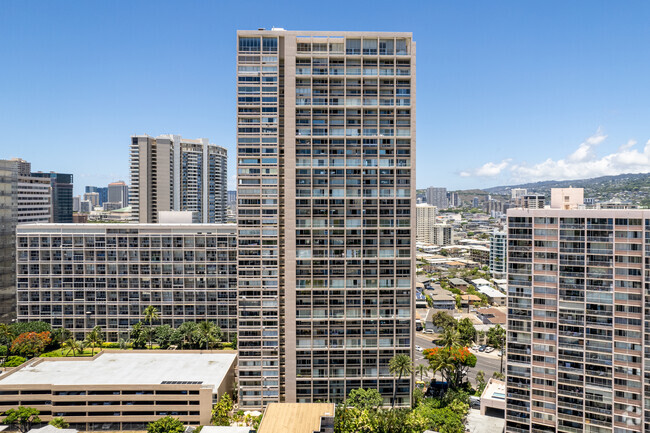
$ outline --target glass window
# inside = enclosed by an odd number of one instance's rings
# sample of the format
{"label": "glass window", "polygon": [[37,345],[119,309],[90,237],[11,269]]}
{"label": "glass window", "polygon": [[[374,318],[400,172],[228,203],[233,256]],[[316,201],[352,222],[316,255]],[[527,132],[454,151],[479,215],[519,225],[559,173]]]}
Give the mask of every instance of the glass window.
{"label": "glass window", "polygon": [[349,54],[360,54],[361,52],[361,40],[359,39],[347,39],[346,42],[346,53]]}
{"label": "glass window", "polygon": [[377,53],[377,40],[375,39],[364,39],[363,42],[363,54],[366,55],[376,55]]}
{"label": "glass window", "polygon": [[[277,38],[265,38],[267,37],[263,38],[263,51],[268,53],[269,52],[277,52],[278,48]],[[258,44],[259,46],[259,41]]]}
{"label": "glass window", "polygon": [[260,39],[255,37],[256,38],[249,38],[243,37],[239,39],[239,52],[260,52]]}
{"label": "glass window", "polygon": [[396,54],[399,55],[404,55],[408,54],[407,47],[407,40],[405,39],[397,39],[396,42]]}
{"label": "glass window", "polygon": [[393,55],[394,53],[394,42],[393,40],[389,40],[381,39],[379,45],[379,54],[382,55]]}

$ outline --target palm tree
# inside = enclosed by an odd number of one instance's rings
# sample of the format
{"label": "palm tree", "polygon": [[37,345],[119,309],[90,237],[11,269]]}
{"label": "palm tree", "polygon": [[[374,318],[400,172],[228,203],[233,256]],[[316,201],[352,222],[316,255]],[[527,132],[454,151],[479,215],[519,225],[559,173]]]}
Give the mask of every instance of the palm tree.
{"label": "palm tree", "polygon": [[440,345],[446,348],[456,348],[461,346],[460,341],[461,339],[460,334],[455,327],[447,327],[443,332],[439,340]]}
{"label": "palm tree", "polygon": [[95,326],[91,332],[86,336],[86,343],[91,346],[91,353],[94,357],[94,350],[95,346],[100,345],[104,342],[104,336],[101,330],[101,326]]}
{"label": "palm tree", "polygon": [[69,427],[69,423],[62,417],[54,417],[48,424],[53,426],[59,429],[66,429]]}
{"label": "palm tree", "polygon": [[222,334],[220,329],[213,322],[207,321],[203,321],[198,324],[197,333],[198,338],[201,343],[205,342],[205,348],[207,349],[211,348],[214,343],[221,341]]}
{"label": "palm tree", "polygon": [[[398,383],[403,376],[411,375],[413,366],[411,360],[409,356],[405,354],[397,354],[390,360],[389,365],[389,370],[392,375],[398,375]],[[395,384],[394,389],[392,402],[392,406],[394,409],[396,398],[397,384]]]}
{"label": "palm tree", "polygon": [[72,338],[67,339],[62,345],[62,351],[66,351],[65,352],[66,357],[70,352],[72,352],[72,356],[75,356],[77,352],[82,353],[83,351],[83,347],[82,343]]}
{"label": "palm tree", "polygon": [[420,375],[420,379],[421,381],[423,380],[423,376],[424,374],[429,372],[430,369],[429,366],[422,364],[418,364],[415,368],[416,373]]}
{"label": "palm tree", "polygon": [[153,321],[159,319],[160,316],[158,310],[154,306],[150,305],[145,308],[143,313],[145,318],[149,323],[149,349],[153,348],[152,347],[152,337]]}
{"label": "palm tree", "polygon": [[1,324],[0,325],[0,339],[4,340],[4,344],[10,346],[14,338],[14,333],[10,325],[3,323]]}

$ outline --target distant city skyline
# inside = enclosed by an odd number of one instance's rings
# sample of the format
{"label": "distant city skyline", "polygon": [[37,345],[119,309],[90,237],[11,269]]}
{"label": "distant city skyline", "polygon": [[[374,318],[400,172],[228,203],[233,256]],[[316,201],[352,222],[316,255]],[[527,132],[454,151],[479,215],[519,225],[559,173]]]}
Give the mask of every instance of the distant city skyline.
{"label": "distant city skyline", "polygon": [[[75,195],[83,194],[84,185],[104,185],[128,177],[130,135],[175,133],[190,137],[205,137],[231,151],[229,189],[234,189],[235,119],[231,102],[235,93],[235,30],[277,26],[292,29],[409,31],[419,42],[419,94],[417,168],[417,188],[440,185],[451,190],[486,187],[547,179],[585,178],[608,174],[647,172],[650,165],[650,132],[648,128],[650,88],[644,73],[650,67],[648,17],[650,3],[635,1],[621,3],[602,1],[550,2],[420,2],[403,14],[395,14],[390,2],[380,1],[371,10],[360,4],[334,1],[326,11],[317,4],[284,5],[271,11],[252,2],[244,15],[236,4],[211,2],[175,3],[168,2],[106,3],[66,2],[64,6],[44,1],[24,2],[10,0],[3,2],[0,17],[0,56],[11,66],[0,71],[0,126],[3,131],[0,158],[20,157],[32,162],[35,171],[46,169],[75,174]],[[137,32],[140,23],[151,22],[192,22],[183,32]],[[138,67],[145,62],[164,62],[164,67]],[[365,17],[360,29],[358,16]]]}

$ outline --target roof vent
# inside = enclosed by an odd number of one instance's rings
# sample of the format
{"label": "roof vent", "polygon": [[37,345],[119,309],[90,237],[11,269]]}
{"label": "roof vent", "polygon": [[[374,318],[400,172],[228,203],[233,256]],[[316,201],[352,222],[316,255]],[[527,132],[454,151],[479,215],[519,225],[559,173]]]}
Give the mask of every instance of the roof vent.
{"label": "roof vent", "polygon": [[267,29],[263,28],[258,28],[258,31],[264,31]]}

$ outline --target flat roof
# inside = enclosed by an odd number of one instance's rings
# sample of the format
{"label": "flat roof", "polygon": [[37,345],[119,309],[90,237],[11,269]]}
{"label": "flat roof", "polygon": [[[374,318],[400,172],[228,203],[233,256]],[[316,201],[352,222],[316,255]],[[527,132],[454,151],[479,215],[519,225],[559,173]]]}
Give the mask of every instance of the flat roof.
{"label": "flat roof", "polygon": [[493,298],[497,298],[506,297],[506,295],[490,286],[480,286],[476,288],[479,292],[484,294],[489,297]]}
{"label": "flat roof", "polygon": [[335,404],[331,403],[270,403],[266,409],[257,433],[275,433],[279,432],[288,433],[297,433],[314,432],[320,430],[321,420],[321,416],[329,416],[334,417]]}
{"label": "flat roof", "polygon": [[16,232],[19,234],[104,234],[108,229],[131,230],[136,230],[142,234],[167,232],[183,234],[194,233],[209,234],[227,234],[236,232],[237,225],[233,223],[221,224],[185,223],[103,223],[99,224],[95,223],[26,223],[17,225]]}
{"label": "flat roof", "polygon": [[34,362],[30,362],[8,374],[0,377],[0,386],[31,385],[79,386],[88,385],[159,385],[165,382],[199,382],[205,386],[211,386],[216,392],[237,358],[235,353],[169,353],[160,351],[149,353],[108,352],[104,351],[92,358],[39,358]]}

